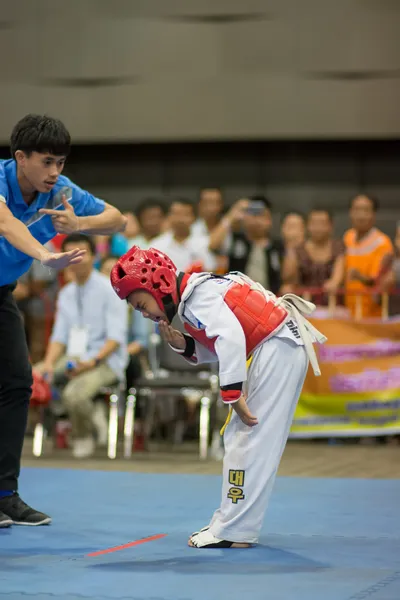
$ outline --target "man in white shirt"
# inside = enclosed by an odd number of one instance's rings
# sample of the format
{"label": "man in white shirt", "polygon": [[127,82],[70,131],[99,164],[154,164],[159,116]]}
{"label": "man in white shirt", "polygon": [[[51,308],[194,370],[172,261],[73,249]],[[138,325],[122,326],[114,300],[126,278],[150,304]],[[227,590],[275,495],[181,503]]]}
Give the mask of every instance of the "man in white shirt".
{"label": "man in white shirt", "polygon": [[198,218],[192,228],[192,233],[208,237],[213,230],[219,223],[222,217],[224,206],[224,202],[222,192],[219,188],[212,187],[210,188],[202,188],[200,191],[198,205]]}
{"label": "man in white shirt", "polygon": [[63,252],[75,247],[86,250],[83,260],[78,264],[69,267],[74,279],[60,290],[58,299],[56,316],[51,338],[43,363],[35,367],[50,380],[67,382],[62,392],[62,401],[68,413],[72,426],[74,457],[81,458],[89,456],[94,452],[95,446],[93,435],[94,400],[102,387],[124,379],[128,356],[127,352],[128,318],[126,307],[119,302],[110,286],[108,278],[94,269],[95,249],[92,239],[82,234],[76,233],[67,237],[63,243]]}
{"label": "man in white shirt", "polygon": [[151,246],[167,254],[173,261],[179,270],[186,271],[195,265],[199,265],[199,270],[214,271],[216,262],[214,256],[208,249],[208,238],[205,236],[200,236],[192,234],[192,226],[195,221],[195,209],[193,204],[188,199],[180,198],[173,201],[169,210],[168,219],[170,226],[170,230],[163,234],[152,240]]}

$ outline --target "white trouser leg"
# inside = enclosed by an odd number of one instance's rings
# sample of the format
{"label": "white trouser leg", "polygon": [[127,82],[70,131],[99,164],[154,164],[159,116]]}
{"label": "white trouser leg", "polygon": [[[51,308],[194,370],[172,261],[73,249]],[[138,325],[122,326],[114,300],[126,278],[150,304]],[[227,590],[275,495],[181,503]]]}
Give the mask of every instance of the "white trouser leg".
{"label": "white trouser leg", "polygon": [[258,539],[282,454],[285,447],[297,402],[301,392],[308,366],[308,359],[304,348],[287,339],[273,338],[261,346],[255,353],[248,375],[248,405],[250,410],[258,419],[258,425],[252,428],[245,426],[234,411],[224,435],[225,455],[223,463],[223,477],[222,500],[220,508],[215,512],[210,524],[210,532],[217,538],[230,541],[256,543]]}

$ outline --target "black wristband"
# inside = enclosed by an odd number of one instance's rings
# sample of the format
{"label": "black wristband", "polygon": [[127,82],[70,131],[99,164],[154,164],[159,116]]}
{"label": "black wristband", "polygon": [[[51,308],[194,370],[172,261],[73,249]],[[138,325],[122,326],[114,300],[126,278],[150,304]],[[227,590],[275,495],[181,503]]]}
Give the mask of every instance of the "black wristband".
{"label": "black wristband", "polygon": [[238,382],[225,386],[221,386],[220,390],[221,389],[223,391],[242,391],[243,386],[243,382]]}
{"label": "black wristband", "polygon": [[181,355],[186,358],[192,358],[195,352],[195,343],[194,339],[190,336],[185,334],[183,334],[186,342],[186,347],[184,351]]}

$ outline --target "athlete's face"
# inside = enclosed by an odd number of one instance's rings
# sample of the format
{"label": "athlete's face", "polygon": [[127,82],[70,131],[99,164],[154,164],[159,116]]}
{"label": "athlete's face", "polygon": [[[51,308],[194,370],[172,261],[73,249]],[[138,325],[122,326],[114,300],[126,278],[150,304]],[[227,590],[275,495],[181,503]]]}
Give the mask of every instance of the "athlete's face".
{"label": "athlete's face", "polygon": [[16,150],[15,157],[18,167],[18,172],[19,178],[22,178],[24,184],[30,186],[32,190],[41,193],[49,193],[56,183],[59,176],[62,172],[66,161],[66,156],[57,156],[46,153],[32,152],[29,156],[20,150]]}
{"label": "athlete's face", "polygon": [[156,301],[151,294],[143,290],[137,290],[131,293],[128,297],[128,301],[131,306],[136,310],[142,313],[144,317],[151,320],[155,322],[162,320],[168,321],[166,314],[161,310]]}

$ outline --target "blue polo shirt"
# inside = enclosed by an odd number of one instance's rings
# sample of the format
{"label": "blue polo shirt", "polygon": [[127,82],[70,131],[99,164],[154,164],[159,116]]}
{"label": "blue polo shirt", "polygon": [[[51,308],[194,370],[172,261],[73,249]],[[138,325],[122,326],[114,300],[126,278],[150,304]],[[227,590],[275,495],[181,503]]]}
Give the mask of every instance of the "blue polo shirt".
{"label": "blue polo shirt", "polygon": [[[39,193],[33,202],[28,206],[24,200],[17,179],[16,162],[13,158],[8,160],[0,160],[0,201],[4,198],[7,206],[14,216],[26,225],[33,237],[43,244],[55,237],[57,233],[53,226],[51,216],[39,214],[39,209],[44,208],[64,210],[61,200],[62,194],[66,196],[78,216],[96,215],[102,213],[105,207],[105,202],[95,197],[75,184],[65,176],[60,175],[54,188],[48,193]],[[0,286],[6,285],[15,281],[30,268],[33,259],[12,246],[4,237],[0,236]]]}

